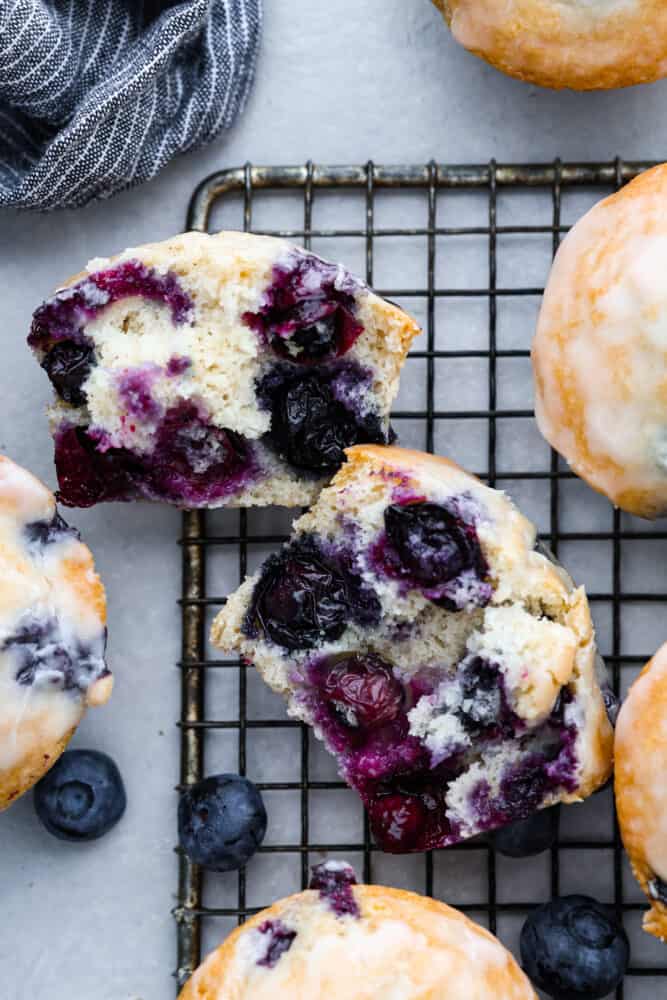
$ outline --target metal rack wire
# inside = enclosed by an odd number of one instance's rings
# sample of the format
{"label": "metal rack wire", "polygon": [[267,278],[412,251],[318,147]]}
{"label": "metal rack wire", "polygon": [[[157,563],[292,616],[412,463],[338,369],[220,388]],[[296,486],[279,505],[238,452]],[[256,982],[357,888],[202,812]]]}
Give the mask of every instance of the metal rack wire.
{"label": "metal rack wire", "polygon": [[[393,413],[399,434],[404,421],[417,421],[424,426],[423,448],[434,451],[439,420],[482,421],[487,425],[486,469],[476,471],[494,486],[499,478],[511,484],[545,479],[549,492],[548,530],[542,535],[557,554],[560,543],[608,543],[611,547],[611,589],[589,594],[594,610],[602,603],[611,611],[611,642],[606,654],[616,692],[620,692],[622,669],[643,663],[651,650],[626,653],[623,630],[623,608],[633,604],[648,604],[664,614],[665,592],[627,592],[623,586],[623,559],[629,545],[667,540],[667,534],[614,512],[610,530],[564,531],[561,514],[563,483],[573,477],[552,452],[547,470],[500,469],[498,462],[498,426],[503,419],[528,420],[533,410],[500,408],[498,394],[498,364],[505,358],[528,358],[528,349],[503,349],[498,342],[498,303],[508,296],[540,296],[541,287],[502,287],[498,281],[501,239],[545,233],[554,254],[567,227],[562,221],[563,196],[570,190],[613,191],[651,164],[616,161],[608,164],[499,165],[449,166],[433,162],[420,166],[341,166],[245,167],[222,171],[203,181],[192,196],[187,223],[189,229],[208,231],[215,206],[230,199],[240,199],[243,229],[266,232],[253,226],[254,199],[259,191],[302,196],[302,225],[272,232],[311,247],[313,239],[355,238],[364,241],[366,280],[373,284],[376,240],[394,237],[422,237],[426,243],[425,283],[419,288],[378,288],[379,293],[400,303],[402,299],[421,300],[425,303],[425,349],[418,343],[409,356],[425,363],[425,407]],[[206,733],[222,729],[237,733],[238,772],[246,772],[248,740],[259,730],[299,728],[300,780],[259,783],[262,790],[297,792],[301,811],[299,843],[266,845],[261,852],[274,855],[299,854],[301,886],[307,885],[310,853],[357,854],[363,859],[363,880],[372,881],[377,853],[364,820],[363,837],[350,843],[338,843],[333,829],[330,843],[313,842],[311,793],[343,789],[342,782],[314,780],[310,769],[312,753],[307,730],[285,716],[256,719],[248,713],[248,668],[238,662],[210,658],[205,637],[207,613],[225,601],[207,588],[207,560],[217,547],[237,550],[239,579],[245,577],[249,547],[257,543],[279,545],[283,535],[251,532],[247,512],[240,511],[238,532],[220,534],[210,529],[210,515],[200,511],[183,514],[182,681],[181,751],[181,786],[203,777]],[[181,854],[179,860],[177,983],[180,987],[200,961],[203,923],[216,916],[242,921],[257,908],[248,905],[245,872],[238,873],[235,905],[205,905],[204,873]],[[437,396],[436,365],[440,359],[481,358],[488,366],[488,407],[481,409],[443,409]],[[436,257],[439,238],[473,236],[487,240],[488,280],[482,288],[448,287],[437,280]],[[488,340],[483,348],[439,348],[436,333],[439,300],[468,297],[487,303]],[[638,916],[644,904],[627,899],[619,834],[613,821],[609,836],[595,840],[580,838],[560,839],[550,853],[549,892],[561,892],[564,849],[613,853],[613,904],[620,917]],[[455,905],[484,919],[494,932],[504,915],[525,914],[536,902],[498,899],[497,860],[491,845],[477,842],[449,849],[464,857],[468,851],[486,851],[486,899]],[[349,228],[324,228],[313,225],[314,202],[322,191],[363,192],[363,224]],[[502,225],[497,221],[500,192],[537,189],[550,194],[550,219],[540,223]],[[389,189],[425,195],[425,215],[412,226],[381,227],[376,223],[376,195]],[[238,670],[238,709],[236,718],[226,720],[207,714],[205,687],[210,670]],[[478,192],[487,200],[484,224],[448,226],[438,224],[439,198],[453,192]],[[648,976],[651,984],[667,983],[667,966],[663,961],[634,963],[616,996],[635,996],[628,984]],[[425,856],[421,891],[434,894],[434,855]]]}

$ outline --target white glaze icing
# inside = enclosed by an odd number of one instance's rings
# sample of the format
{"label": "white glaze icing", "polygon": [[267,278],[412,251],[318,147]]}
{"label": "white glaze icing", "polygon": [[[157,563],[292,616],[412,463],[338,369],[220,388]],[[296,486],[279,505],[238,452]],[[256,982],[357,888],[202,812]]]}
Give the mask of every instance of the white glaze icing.
{"label": "white glaze icing", "polygon": [[[72,532],[64,532],[44,546],[27,533],[27,525],[52,520],[56,511],[54,497],[38,480],[6,458],[0,459],[0,775],[40,747],[49,748],[68,733],[78,721],[85,701],[101,702],[108,698],[110,679],[103,659],[104,637],[104,609],[88,550]],[[19,684],[16,677],[24,663],[22,653],[27,648],[11,639],[32,623],[37,627],[48,622],[54,623],[50,634],[41,644],[38,639],[39,664],[34,683]],[[72,668],[78,687],[62,691],[61,648],[73,652]],[[82,672],[77,655],[79,645],[91,650],[86,670]]]}

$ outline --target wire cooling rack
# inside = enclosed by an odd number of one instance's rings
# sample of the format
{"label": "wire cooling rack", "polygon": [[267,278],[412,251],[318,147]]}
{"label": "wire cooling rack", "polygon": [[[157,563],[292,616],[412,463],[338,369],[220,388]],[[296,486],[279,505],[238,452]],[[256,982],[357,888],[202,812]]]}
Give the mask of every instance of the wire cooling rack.
{"label": "wire cooling rack", "polygon": [[[402,444],[451,455],[491,484],[509,491],[579,582],[587,583],[599,640],[617,692],[622,694],[643,662],[664,639],[667,532],[616,511],[572,475],[542,440],[534,427],[529,367],[529,344],[548,267],[563,233],[590,205],[650,165],[617,161],[607,164],[488,165],[344,166],[244,167],[215,173],[196,189],[189,208],[188,229],[238,228],[288,237],[363,274],[370,285],[414,314],[424,329],[406,363],[393,420]],[[266,842],[244,873],[206,874],[179,855],[177,982],[180,987],[202,957],[248,914],[307,884],[310,864],[327,855],[352,860],[365,881],[385,882],[444,898],[493,930],[515,952],[524,915],[552,895],[582,890],[612,905],[625,924],[632,944],[632,965],[616,996],[630,1000],[667,995],[667,965],[660,945],[639,930],[644,901],[631,876],[620,845],[609,787],[582,805],[563,808],[557,846],[537,858],[514,861],[498,856],[484,839],[425,855],[388,856],[375,849],[357,797],[339,781],[329,757],[304,726],[288,719],[282,704],[243,663],[218,658],[208,645],[209,623],[230,590],[287,536],[291,515],[272,511],[186,512],[183,516],[181,786],[223,769],[247,774],[262,790],[270,816]]]}

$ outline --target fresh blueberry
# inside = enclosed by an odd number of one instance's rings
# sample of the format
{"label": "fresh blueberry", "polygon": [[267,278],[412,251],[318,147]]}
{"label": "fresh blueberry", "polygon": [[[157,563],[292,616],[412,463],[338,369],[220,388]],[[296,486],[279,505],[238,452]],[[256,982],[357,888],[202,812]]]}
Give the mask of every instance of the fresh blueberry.
{"label": "fresh blueberry", "polygon": [[379,797],[370,806],[370,818],[372,831],[384,851],[391,853],[399,853],[416,849],[424,832],[427,821],[426,807],[419,796],[394,793]]}
{"label": "fresh blueberry", "polygon": [[38,816],[48,831],[59,839],[73,841],[84,841],[96,839],[107,833],[121,819],[126,807],[126,796],[122,778],[114,761],[104,753],[92,750],[71,750],[64,753],[45,776],[36,784],[34,792],[34,804]]}
{"label": "fresh blueberry", "polygon": [[294,545],[266,561],[254,592],[252,605],[246,623],[247,632],[256,632],[258,628],[271,641],[285,648],[294,650],[312,648],[321,642],[335,640],[344,632],[349,615],[348,593],[345,581],[337,569],[326,562],[322,556],[306,546]]}
{"label": "fresh blueberry", "polygon": [[629,960],[629,943],[624,929],[607,908],[592,898],[580,895],[572,895],[555,899],[530,913],[522,929],[520,943],[521,957],[525,970],[538,988],[557,1000],[600,1000],[616,988],[624,976]]}
{"label": "fresh blueberry", "polygon": [[25,535],[29,546],[38,552],[44,547],[62,540],[67,537],[77,540],[80,536],[77,530],[69,526],[57,511],[50,521],[44,520],[27,523],[24,529]]}
{"label": "fresh blueberry", "polygon": [[386,509],[384,517],[386,532],[407,573],[424,586],[432,587],[453,580],[464,570],[473,567],[478,568],[483,561],[474,529],[440,504],[418,502],[406,504],[393,504]]}
{"label": "fresh blueberry", "polygon": [[550,848],[556,840],[558,830],[559,806],[539,810],[525,819],[510,824],[495,831],[493,835],[493,845],[500,854],[512,858],[523,858],[537,855]]}
{"label": "fresh blueberry", "polygon": [[351,347],[363,330],[363,326],[356,319],[355,291],[356,283],[337,266],[310,255],[295,254],[286,262],[274,268],[271,285],[267,288],[260,312],[244,314],[243,319],[262,336],[279,356],[300,364],[312,364],[343,355]]}
{"label": "fresh blueberry", "polygon": [[94,362],[94,352],[92,347],[88,345],[66,340],[58,342],[50,349],[41,362],[41,366],[46,372],[58,395],[66,402],[78,407],[85,405],[86,401],[86,394],[82,387],[89,375]]}
{"label": "fresh blueberry", "polygon": [[178,823],[180,844],[187,856],[194,862],[214,871],[232,871],[244,867],[262,843],[267,828],[267,815],[261,795],[255,786],[245,778],[238,775],[225,773],[208,777],[188,787],[182,794],[178,809]]}
{"label": "fresh blueberry", "polygon": [[521,723],[509,705],[502,674],[498,666],[482,657],[470,656],[464,661],[460,669],[462,704],[459,715],[466,731],[479,738],[492,739],[515,736],[515,727]]}
{"label": "fresh blueberry", "polygon": [[351,654],[341,657],[336,657],[323,664],[318,680],[323,697],[349,725],[366,729],[372,729],[394,720],[402,709],[404,695],[402,687],[389,665],[376,655]]}

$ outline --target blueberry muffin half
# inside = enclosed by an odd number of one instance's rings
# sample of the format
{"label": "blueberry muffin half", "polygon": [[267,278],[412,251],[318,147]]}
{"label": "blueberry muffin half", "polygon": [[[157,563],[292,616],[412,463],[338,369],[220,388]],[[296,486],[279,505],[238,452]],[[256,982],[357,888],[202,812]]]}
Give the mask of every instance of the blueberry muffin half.
{"label": "blueberry muffin half", "polygon": [[390,996],[407,1000],[523,1000],[536,1000],[536,995],[514,958],[493,935],[444,903],[401,890],[371,885],[357,885],[351,867],[341,862],[329,862],[314,868],[310,889],[280,901],[250,919],[231,934],[199,967],[180,994],[180,1000],[312,1000],[315,996],[341,1000],[387,1000]]}
{"label": "blueberry muffin half", "polygon": [[541,807],[585,798],[608,778],[611,766],[612,733],[601,688],[602,679],[586,595],[548,556],[535,548],[536,531],[503,493],[490,489],[446,459],[394,448],[358,446],[312,509],[295,523],[291,541],[231,596],[213,624],[213,642],[252,661],[269,685],[287,699],[289,713],[309,723],[336,756],[342,775],[359,792],[367,808],[375,837],[384,850],[400,852],[441,847],[526,816]]}
{"label": "blueberry muffin half", "polygon": [[400,369],[418,326],[401,309],[383,300],[341,266],[327,262],[280,239],[224,231],[214,236],[191,232],[160,243],[129,249],[116,258],[95,260],[35,312],[29,342],[55,389],[56,401],[50,413],[61,502],[83,507],[107,500],[153,499],[192,508],[246,505],[297,505],[309,503],[342,461],[344,447],[361,442],[385,443],[390,439],[389,410],[397,391]]}
{"label": "blueberry muffin half", "polygon": [[635,875],[652,906],[643,920],[644,930],[667,942],[667,645],[665,643],[646,666],[631,688],[619,712],[615,741],[615,792],[620,831]]}
{"label": "blueberry muffin half", "polygon": [[5,457],[0,456],[0,713],[0,810],[7,806],[32,785],[52,766],[70,739],[87,706],[106,702],[113,682],[104,660],[106,637],[106,610],[104,589],[94,569],[91,553],[57,512],[53,495],[37,479]]}

